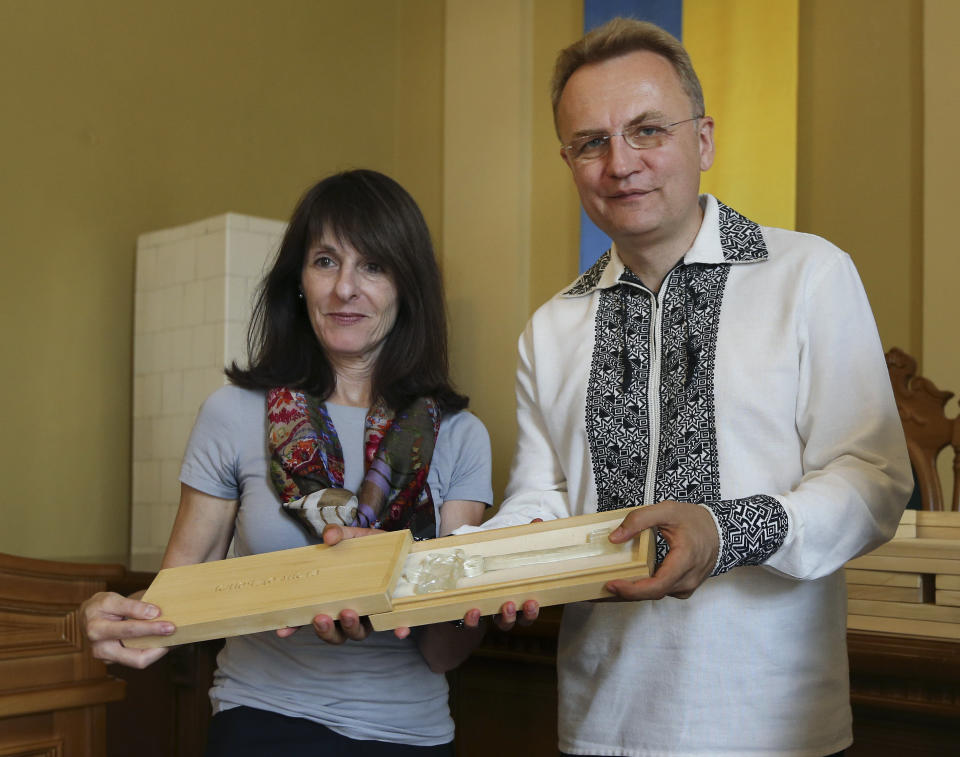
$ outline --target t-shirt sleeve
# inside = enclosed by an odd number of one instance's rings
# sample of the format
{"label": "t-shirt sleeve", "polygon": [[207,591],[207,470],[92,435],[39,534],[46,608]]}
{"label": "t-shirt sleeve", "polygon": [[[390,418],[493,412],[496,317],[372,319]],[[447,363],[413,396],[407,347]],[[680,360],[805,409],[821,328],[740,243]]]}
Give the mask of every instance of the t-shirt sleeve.
{"label": "t-shirt sleeve", "polygon": [[433,461],[437,474],[442,501],[463,500],[484,502],[489,505],[493,502],[491,448],[489,436],[484,424],[474,415],[465,410],[444,419],[439,432]]}
{"label": "t-shirt sleeve", "polygon": [[188,441],[181,468],[180,481],[208,495],[232,500],[239,498],[239,454],[237,446],[239,430],[236,426],[237,414],[233,394],[240,390],[228,386],[217,390],[202,405]]}

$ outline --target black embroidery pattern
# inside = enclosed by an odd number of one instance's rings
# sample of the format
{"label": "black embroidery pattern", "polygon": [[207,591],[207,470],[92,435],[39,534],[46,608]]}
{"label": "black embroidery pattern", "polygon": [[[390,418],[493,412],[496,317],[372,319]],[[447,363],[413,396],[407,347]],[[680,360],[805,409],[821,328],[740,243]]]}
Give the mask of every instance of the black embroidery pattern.
{"label": "black embroidery pattern", "polygon": [[593,290],[597,285],[603,273],[611,258],[611,251],[607,250],[597,261],[572,284],[570,288],[563,293],[564,296],[579,296],[587,293]]}
{"label": "black embroidery pattern", "polygon": [[709,266],[697,265],[680,267],[673,272],[664,298],[661,335],[662,362],[660,392],[661,422],[655,501],[667,499],[689,502],[711,503],[720,499],[714,396],[714,366],[720,307],[729,269],[726,265]]}
{"label": "black embroidery pattern", "polygon": [[748,262],[766,259],[768,254],[765,242],[760,227],[755,223],[724,204],[718,202],[721,243],[724,259],[729,262]]}
{"label": "black embroidery pattern", "polygon": [[[780,547],[786,537],[788,521],[784,509],[776,499],[763,495],[733,500],[721,500],[716,432],[714,374],[720,311],[731,263],[761,261],[768,256],[760,226],[720,203],[720,237],[726,264],[679,265],[667,278],[662,289],[660,344],[659,442],[654,500],[670,499],[706,504],[716,516],[721,532],[721,551],[715,575],[740,565],[755,565],[764,562]],[[656,314],[652,294],[642,287],[624,283],[600,292],[595,326],[595,342],[587,391],[586,424],[600,511],[643,505],[647,467],[650,463],[651,411],[647,394],[650,377],[651,328]],[[564,294],[582,295],[595,288],[610,258],[609,251]],[[657,534],[657,561],[665,556],[669,548]],[[624,386],[624,361],[630,361],[630,381]],[[620,280],[636,282],[627,270]]]}
{"label": "black embroidery pattern", "polygon": [[[644,504],[644,488],[650,447],[647,387],[649,367],[649,343],[651,323],[650,293],[625,284],[615,287],[601,291],[595,326],[595,342],[587,393],[586,426],[598,496],[598,511],[605,511]],[[629,346],[628,359],[631,365],[631,384],[624,393],[624,342]],[[626,329],[624,325],[622,305],[626,308]]]}
{"label": "black embroidery pattern", "polygon": [[710,506],[720,525],[720,530],[724,537],[715,574],[720,574],[740,565],[760,565],[779,549],[786,537],[788,529],[787,515],[780,501],[765,495],[757,495],[752,497],[711,503]]}

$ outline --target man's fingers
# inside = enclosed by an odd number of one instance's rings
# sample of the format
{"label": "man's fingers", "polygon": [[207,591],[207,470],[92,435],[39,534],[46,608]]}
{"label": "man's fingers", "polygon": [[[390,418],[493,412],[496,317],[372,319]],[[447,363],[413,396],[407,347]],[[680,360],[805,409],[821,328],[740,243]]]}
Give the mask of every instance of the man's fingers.
{"label": "man's fingers", "polygon": [[605,588],[620,599],[629,601],[661,599],[666,596],[675,596],[685,598],[691,595],[697,586],[694,573],[685,562],[681,563],[677,555],[671,552],[653,576],[635,581],[621,579],[608,582]]}
{"label": "man's fingers", "polygon": [[619,526],[610,533],[609,540],[613,543],[623,543],[634,537],[642,531],[659,523],[659,512],[657,504],[635,510],[626,516]]}
{"label": "man's fingers", "polygon": [[621,579],[608,582],[605,586],[606,590],[614,594],[616,598],[629,601],[660,599],[667,595],[660,584],[652,579],[642,579],[636,582]]}

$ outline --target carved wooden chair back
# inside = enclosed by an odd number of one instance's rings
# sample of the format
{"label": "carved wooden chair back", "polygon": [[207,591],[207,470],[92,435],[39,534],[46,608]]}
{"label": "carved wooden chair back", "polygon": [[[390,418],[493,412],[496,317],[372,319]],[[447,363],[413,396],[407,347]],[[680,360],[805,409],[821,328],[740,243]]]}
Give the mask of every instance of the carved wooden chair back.
{"label": "carved wooden chair back", "polygon": [[[952,392],[940,390],[929,379],[917,375],[916,359],[894,347],[885,355],[896,402],[905,433],[910,459],[918,482],[922,510],[960,510],[960,421],[960,417],[948,418],[945,412],[945,404],[953,396]],[[949,445],[953,450],[953,482],[952,501],[947,508],[937,468],[937,458],[941,451]]]}

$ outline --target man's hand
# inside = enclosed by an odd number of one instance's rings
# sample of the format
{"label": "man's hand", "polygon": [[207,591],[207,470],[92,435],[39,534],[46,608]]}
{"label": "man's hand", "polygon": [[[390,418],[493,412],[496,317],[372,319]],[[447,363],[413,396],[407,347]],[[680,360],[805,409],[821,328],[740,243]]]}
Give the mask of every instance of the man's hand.
{"label": "man's hand", "polygon": [[628,515],[617,529],[610,534],[610,542],[623,543],[643,530],[656,526],[671,549],[652,577],[633,582],[622,580],[611,581],[606,585],[607,589],[623,600],[661,599],[666,596],[687,599],[713,571],[719,553],[719,539],[715,522],[709,512],[699,504],[667,501],[639,508]]}

